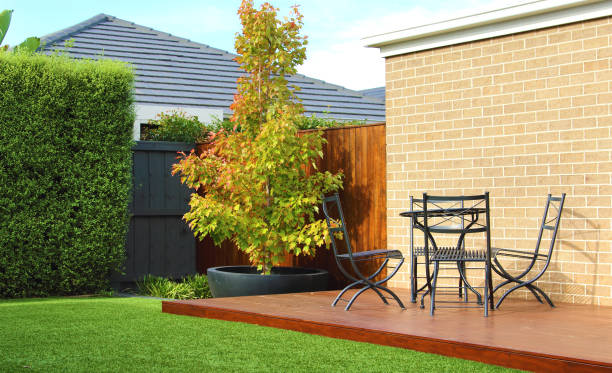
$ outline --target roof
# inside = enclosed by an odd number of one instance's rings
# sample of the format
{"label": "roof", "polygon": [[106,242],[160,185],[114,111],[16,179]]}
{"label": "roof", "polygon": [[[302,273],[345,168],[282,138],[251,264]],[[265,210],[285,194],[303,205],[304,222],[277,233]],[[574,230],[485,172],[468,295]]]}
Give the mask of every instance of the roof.
{"label": "roof", "polygon": [[379,87],[361,90],[359,92],[365,96],[370,97],[376,98],[380,99],[384,101],[385,99],[385,87],[384,86],[380,87]]}
{"label": "roof", "polygon": [[466,15],[399,30],[366,37],[361,40],[365,46],[380,48],[381,55],[385,57],[452,45],[506,35],[592,19],[612,15],[612,1],[604,0],[518,0],[507,2],[501,7],[483,9]]}
{"label": "roof", "polygon": [[[54,50],[63,50],[65,41],[74,38],[73,46],[68,49],[71,56],[78,58],[109,58],[128,62],[134,65],[135,79],[135,104],[222,109],[225,115],[232,114],[229,108],[236,90],[236,80],[242,73],[234,60],[235,54],[142,26],[104,14],[100,14],[76,25],[42,37],[43,50],[49,54]],[[298,93],[307,115],[349,120],[354,119],[370,122],[385,122],[385,108],[383,100],[365,96],[357,92],[319,80],[297,74],[287,78],[289,83],[302,88]]]}

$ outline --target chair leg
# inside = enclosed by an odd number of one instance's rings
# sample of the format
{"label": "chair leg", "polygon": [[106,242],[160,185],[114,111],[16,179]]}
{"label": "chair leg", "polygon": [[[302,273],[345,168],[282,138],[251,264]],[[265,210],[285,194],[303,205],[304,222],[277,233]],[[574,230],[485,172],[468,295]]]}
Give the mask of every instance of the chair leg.
{"label": "chair leg", "polygon": [[417,280],[417,260],[416,256],[413,255],[411,258],[411,270],[410,274],[411,278],[410,277],[411,297],[411,301],[412,303],[416,303],[417,288],[418,287]]}
{"label": "chair leg", "polygon": [[348,285],[340,292],[332,303],[332,307],[335,306],[342,297],[346,291],[347,291],[357,285],[363,283],[363,281],[359,280],[361,281],[356,281]]}
{"label": "chair leg", "polygon": [[[469,302],[468,287],[463,281],[463,279],[461,279],[460,286],[462,286],[463,290],[463,293],[464,303],[468,303]],[[462,270],[465,275],[465,273],[466,267],[465,262],[462,262]]]}
{"label": "chair leg", "polygon": [[[526,285],[530,290],[532,290],[532,293],[536,294],[531,288],[535,289],[535,290],[541,294],[550,306],[554,308],[555,306],[551,300],[545,292],[538,287],[532,284]],[[543,303],[540,299],[536,296],[541,303]]]}
{"label": "chair leg", "polygon": [[[497,258],[494,258],[494,263],[497,264],[492,266],[492,269],[505,280],[494,288],[493,292],[495,292],[504,286],[508,284],[513,283],[520,284],[525,283],[525,285],[539,302],[544,303],[540,297],[537,292],[533,283],[539,276],[534,279],[524,282],[519,279],[528,272],[523,272],[521,276],[517,277],[514,277],[504,270]],[[542,290],[538,288],[537,290],[540,291],[550,305],[554,308],[554,306],[546,294]],[[496,308],[498,308],[501,302],[497,302]]]}
{"label": "chair leg", "polygon": [[492,278],[491,265],[490,263],[486,263],[486,274],[488,278],[488,283],[484,285],[486,286],[484,287],[488,286],[488,289],[490,301],[490,305],[491,310],[495,310],[494,298],[493,285]]}
{"label": "chair leg", "polygon": [[[386,300],[380,293],[378,289],[388,292],[398,303],[402,309],[406,309],[404,305],[396,294],[386,287],[380,285],[391,279],[399,270],[404,261],[403,257],[396,265],[393,271],[389,274],[383,279],[373,283],[367,282],[372,285],[374,290],[380,295],[387,304]],[[381,272],[382,268],[386,266],[388,260],[387,258],[376,273],[367,279],[369,280],[379,273]]]}
{"label": "chair leg", "polygon": [[[536,290],[535,291],[534,286],[525,286],[529,289],[536,299],[537,300],[542,304],[544,303],[543,301]],[[548,297],[544,294],[546,298]],[[548,303],[550,304],[551,302],[549,301]]]}
{"label": "chair leg", "polygon": [[[518,284],[522,283],[521,278],[528,272],[524,272],[517,277],[511,276],[508,272],[504,270],[497,258],[494,258],[494,263],[491,268],[495,272],[501,277],[506,280],[499,284],[493,289],[493,293],[497,292],[500,289],[504,286],[512,283],[516,283]],[[536,291],[532,287],[526,286],[540,303],[544,303],[540,297]]]}
{"label": "chair leg", "polygon": [[379,287],[371,285],[370,286],[372,290],[374,290],[381,299],[383,302],[383,303],[388,305],[389,304],[385,296],[381,293],[379,289],[383,289],[383,287]]}
{"label": "chair leg", "polygon": [[[472,287],[467,280],[465,276],[465,272],[463,271],[461,266],[459,262],[458,261],[457,266],[458,270],[461,278],[462,278],[464,285],[477,296],[477,304],[481,305],[482,303],[482,298],[481,294]],[[466,292],[466,298],[467,296],[467,290]]]}
{"label": "chair leg", "polygon": [[354,295],[350,300],[345,308],[346,311],[348,311],[354,302],[357,298],[357,297],[363,293],[367,290],[373,287],[369,285],[362,288],[358,291]]}
{"label": "chair leg", "polygon": [[[488,265],[489,264],[485,262],[485,282],[483,288],[484,302],[483,306],[484,310],[484,316],[488,318],[489,302],[489,291],[490,273]],[[490,305],[493,306],[493,304]]]}
{"label": "chair leg", "polygon": [[532,291],[535,294],[536,291],[540,293],[551,307],[555,307],[549,297],[537,286],[533,285],[533,281],[529,281],[525,282],[516,281],[518,284],[506,291],[498,301],[495,307],[499,308],[504,299],[511,293],[516,290],[522,287],[525,287]]}
{"label": "chair leg", "polygon": [[403,303],[400,299],[394,292],[389,289],[385,287],[376,286],[379,288],[379,289],[387,292],[392,296],[402,309],[406,309],[406,308]]}
{"label": "chair leg", "polygon": [[381,285],[389,280],[397,273],[404,261],[403,258],[398,262],[393,271],[380,281],[372,281],[372,279],[382,272],[383,268],[387,268],[388,259],[387,257],[375,272],[367,277],[364,276],[355,268],[360,279],[350,284],[344,288],[332,303],[334,307],[337,303],[348,290],[358,285],[363,284],[365,286],[357,291],[349,301],[344,310],[348,311],[358,296],[367,290],[372,289],[381,299],[385,304],[389,304],[386,297],[382,294],[381,290],[390,294],[392,298],[396,301],[402,309],[406,309],[404,305],[396,294],[384,286]]}
{"label": "chair leg", "polygon": [[[459,298],[462,298],[463,296],[462,292],[463,288],[463,286],[461,277],[459,277],[458,282],[458,294]],[[463,271],[464,269],[463,263],[462,262],[461,265]]]}
{"label": "chair leg", "polygon": [[439,269],[439,263],[437,260],[434,265],[434,271],[432,281],[431,291],[430,302],[430,315],[432,316],[434,315],[435,305],[435,296],[437,281],[437,277]]}

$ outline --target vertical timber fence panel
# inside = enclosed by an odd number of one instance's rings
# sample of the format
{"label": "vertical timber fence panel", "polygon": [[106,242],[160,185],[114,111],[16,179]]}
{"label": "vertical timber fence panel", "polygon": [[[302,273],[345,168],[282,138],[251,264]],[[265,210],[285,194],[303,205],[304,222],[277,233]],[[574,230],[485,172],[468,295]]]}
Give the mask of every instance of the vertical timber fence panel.
{"label": "vertical timber fence panel", "polygon": [[191,192],[188,188],[180,183],[180,177],[171,175],[172,164],[176,163],[177,152],[181,151],[190,152],[194,145],[182,143],[166,142],[138,141],[133,148],[133,180],[132,199],[129,206],[130,214],[130,223],[126,246],[126,260],[123,274],[113,276],[113,282],[120,287],[130,286],[145,275],[149,274],[172,278],[178,278],[188,274],[196,274],[196,263],[195,240],[188,226],[182,219],[183,215],[188,209],[188,203]]}
{"label": "vertical timber fence panel", "polygon": [[[386,142],[385,123],[370,125],[325,129],[324,133],[327,143],[323,148],[324,158],[318,162],[318,168],[323,171],[328,170],[334,172],[342,171],[344,175],[344,188],[340,193],[352,246],[358,251],[386,248],[387,237],[386,190]],[[231,242],[224,242],[220,247],[213,244],[209,238],[197,243],[197,271],[204,274],[209,267],[248,264],[248,258],[233,246]],[[331,250],[320,248],[315,258],[303,257],[288,257],[284,265],[322,268],[330,271],[330,287],[337,288],[347,283],[338,269]]]}

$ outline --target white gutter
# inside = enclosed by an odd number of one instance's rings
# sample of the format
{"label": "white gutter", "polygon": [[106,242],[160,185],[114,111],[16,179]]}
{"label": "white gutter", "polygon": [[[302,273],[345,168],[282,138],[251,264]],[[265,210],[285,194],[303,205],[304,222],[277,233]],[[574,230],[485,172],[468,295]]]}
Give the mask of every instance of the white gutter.
{"label": "white gutter", "polygon": [[397,31],[384,33],[363,38],[362,42],[365,46],[379,48],[383,57],[408,53],[505,35],[565,24],[612,15],[612,0],[522,0],[500,8],[485,10],[469,15],[413,27]]}

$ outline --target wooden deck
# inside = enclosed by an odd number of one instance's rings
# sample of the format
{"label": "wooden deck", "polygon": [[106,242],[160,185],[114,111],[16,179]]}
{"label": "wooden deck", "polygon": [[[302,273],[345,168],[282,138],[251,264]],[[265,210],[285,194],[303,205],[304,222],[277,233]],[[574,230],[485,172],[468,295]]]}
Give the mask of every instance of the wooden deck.
{"label": "wooden deck", "polygon": [[[430,316],[428,310],[423,310],[408,301],[407,310],[403,311],[396,304],[384,305],[372,291],[362,295],[347,313],[340,304],[332,309],[330,305],[337,291],[180,301],[162,301],[162,312],[250,323],[332,337],[399,347],[473,360],[525,370],[554,372],[573,371],[612,371],[612,307],[563,304],[554,309],[536,302],[507,300],[500,309],[492,312],[488,318],[483,317],[482,309],[438,309],[434,317]],[[409,299],[407,291],[397,290],[403,300]]]}

